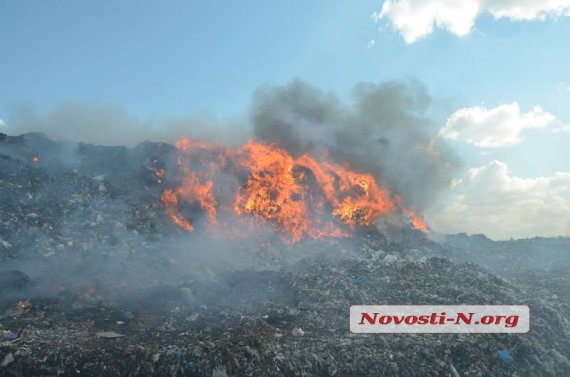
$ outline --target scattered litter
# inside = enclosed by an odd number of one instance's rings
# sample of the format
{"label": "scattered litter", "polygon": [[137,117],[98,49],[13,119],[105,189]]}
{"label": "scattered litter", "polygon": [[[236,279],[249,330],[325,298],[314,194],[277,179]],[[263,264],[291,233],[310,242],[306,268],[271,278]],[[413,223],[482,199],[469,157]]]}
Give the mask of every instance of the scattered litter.
{"label": "scattered litter", "polygon": [[8,353],[4,358],[1,364],[0,365],[1,367],[5,367],[11,364],[15,359],[13,353]]}
{"label": "scattered litter", "polygon": [[212,373],[212,377],[228,377],[228,376],[226,372],[225,368],[219,366],[215,368]]}
{"label": "scattered litter", "polygon": [[362,285],[370,283],[368,277],[364,276],[352,275],[346,278],[349,283],[356,285]]}
{"label": "scattered litter", "polygon": [[300,328],[294,328],[292,331],[292,335],[295,336],[303,336],[305,335],[305,331]]}
{"label": "scattered litter", "polygon": [[18,339],[18,334],[14,332],[7,330],[2,330],[2,339],[12,341]]}
{"label": "scattered litter", "polygon": [[107,331],[105,332],[100,332],[96,334],[99,337],[104,338],[108,338],[110,339],[124,337],[125,335],[117,333],[113,331]]}
{"label": "scattered litter", "polygon": [[397,262],[398,261],[398,257],[394,256],[396,255],[389,254],[387,255],[386,255],[382,261],[383,263],[388,264],[392,264]]}
{"label": "scattered litter", "polygon": [[453,375],[453,377],[460,377],[460,375],[456,369],[453,364],[450,364],[450,368]]}

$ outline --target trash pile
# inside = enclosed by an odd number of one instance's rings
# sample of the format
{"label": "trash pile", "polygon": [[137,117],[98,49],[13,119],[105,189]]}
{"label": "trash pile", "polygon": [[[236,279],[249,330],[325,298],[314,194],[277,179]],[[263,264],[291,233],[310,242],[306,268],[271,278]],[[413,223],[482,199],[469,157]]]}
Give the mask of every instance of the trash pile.
{"label": "trash pile", "polygon": [[469,235],[462,233],[445,236],[444,244],[450,246],[447,255],[455,260],[463,262],[468,261],[476,262],[497,273],[514,274],[521,274],[527,271],[552,271],[556,270],[565,271],[570,270],[570,237],[554,237],[550,238],[538,237],[516,240],[494,241],[481,234]]}
{"label": "trash pile", "polygon": [[[569,321],[561,315],[560,304],[554,300],[532,296],[474,265],[458,265],[436,257],[420,261],[405,261],[395,256],[378,251],[370,257],[343,257],[331,262],[331,258],[312,257],[278,271],[249,271],[229,272],[213,277],[208,283],[196,282],[183,287],[161,287],[161,304],[121,304],[100,296],[73,299],[62,294],[57,298],[32,300],[28,308],[13,307],[1,317],[3,340],[0,344],[1,375],[193,375],[206,376],[307,375],[338,376],[353,375],[376,376],[380,375],[551,376],[567,375],[570,371],[569,354],[570,346]],[[348,331],[348,307],[363,303],[390,304],[529,304],[532,315],[531,333],[513,335],[425,334],[355,335]],[[216,301],[216,297],[234,297],[228,302]],[[259,289],[268,294],[258,300]]]}
{"label": "trash pile", "polygon": [[[231,241],[182,232],[165,219],[159,200],[162,189],[154,174],[156,165],[169,163],[173,150],[166,144],[145,143],[133,149],[104,147],[65,142],[53,142],[38,133],[12,137],[0,134],[0,349],[0,376],[105,375],[138,376],[434,376],[570,376],[570,325],[567,300],[543,285],[541,294],[517,280],[504,279],[473,263],[458,263],[442,257],[461,253],[451,246],[434,242],[414,230],[365,229],[349,238],[301,242],[293,246],[280,244],[275,239]],[[349,307],[360,304],[498,304],[531,306],[531,331],[527,334],[352,334],[349,330]]]}
{"label": "trash pile", "polygon": [[570,270],[570,237],[554,237],[550,238],[538,237],[516,240],[494,241],[482,235],[468,235],[464,233],[446,236],[443,245],[444,249],[441,254],[458,263],[474,262],[482,266],[486,269],[524,288],[537,297],[548,297],[563,304],[562,307],[565,311],[567,318],[570,318]]}

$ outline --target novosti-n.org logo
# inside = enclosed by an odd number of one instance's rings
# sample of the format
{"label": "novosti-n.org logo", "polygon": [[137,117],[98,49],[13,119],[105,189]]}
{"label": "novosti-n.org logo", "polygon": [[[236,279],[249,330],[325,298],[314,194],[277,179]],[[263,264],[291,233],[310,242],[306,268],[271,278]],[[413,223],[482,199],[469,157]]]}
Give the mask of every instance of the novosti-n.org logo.
{"label": "novosti-n.org logo", "polygon": [[527,333],[530,329],[530,311],[528,306],[498,305],[388,305],[370,306],[363,305],[350,307],[350,331],[354,333]]}

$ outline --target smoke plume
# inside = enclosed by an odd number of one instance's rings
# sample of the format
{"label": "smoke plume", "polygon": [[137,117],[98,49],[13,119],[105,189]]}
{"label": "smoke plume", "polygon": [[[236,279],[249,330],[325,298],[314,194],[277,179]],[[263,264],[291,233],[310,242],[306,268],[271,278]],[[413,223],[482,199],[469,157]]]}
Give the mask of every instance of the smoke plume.
{"label": "smoke plume", "polygon": [[417,82],[389,82],[381,84],[362,83],[355,86],[350,103],[344,103],[335,95],[326,93],[301,81],[294,81],[284,86],[263,87],[254,92],[249,119],[221,120],[205,115],[174,119],[159,119],[141,120],[130,115],[118,105],[64,103],[42,115],[28,106],[14,111],[11,121],[3,129],[12,134],[34,131],[42,132],[55,139],[69,139],[97,144],[133,146],[145,140],[173,142],[182,136],[236,146],[252,137],[273,143],[297,156],[307,152],[317,156],[328,154],[340,164],[348,163],[352,168],[362,172],[373,173],[382,185],[399,194],[407,204],[419,210],[425,209],[440,191],[448,187],[451,178],[459,165],[457,156],[437,135],[437,127],[425,116],[431,100],[425,87]]}
{"label": "smoke plume", "polygon": [[425,115],[430,103],[430,98],[424,86],[416,82],[408,83],[390,82],[378,85],[366,83],[356,85],[353,91],[353,102],[345,105],[335,96],[323,92],[300,81],[295,81],[284,87],[272,87],[259,89],[254,96],[251,115],[255,137],[278,144],[294,154],[311,153],[329,153],[339,163],[347,162],[354,168],[375,174],[379,181],[401,195],[404,201],[422,209],[429,205],[436,195],[448,186],[451,177],[460,164],[454,152],[443,142],[437,138],[437,129]]}

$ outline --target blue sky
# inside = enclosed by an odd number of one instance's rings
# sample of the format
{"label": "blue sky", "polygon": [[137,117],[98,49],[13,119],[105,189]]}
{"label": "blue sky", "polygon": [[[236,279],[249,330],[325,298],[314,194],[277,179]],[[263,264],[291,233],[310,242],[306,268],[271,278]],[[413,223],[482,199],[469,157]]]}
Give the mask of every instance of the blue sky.
{"label": "blue sky", "polygon": [[[413,42],[403,40],[405,35],[395,22],[413,14],[386,13],[376,22],[371,15],[383,9],[383,1],[284,1],[280,2],[254,1],[229,2],[215,1],[163,1],[159,2],[117,1],[80,2],[74,1],[0,1],[0,119],[10,126],[13,109],[28,103],[43,111],[66,101],[116,103],[135,117],[178,116],[206,111],[222,118],[246,115],[253,90],[264,84],[284,84],[297,77],[342,97],[348,97],[353,86],[360,81],[419,80],[425,84],[433,99],[430,115],[438,125],[444,126],[448,117],[460,108],[483,106],[488,109],[517,102],[523,114],[538,106],[556,118],[557,125],[521,131],[524,141],[503,147],[481,148],[459,137],[449,141],[465,159],[464,179],[469,168],[482,167],[496,160],[506,164],[512,177],[534,179],[570,171],[570,131],[553,133],[546,129],[570,124],[570,19],[565,12],[525,21],[515,20],[513,15],[497,19],[503,5],[500,0],[495,0],[496,7],[478,15],[467,36],[459,36],[450,29],[436,27]],[[439,0],[426,0],[423,4],[435,3]]]}

